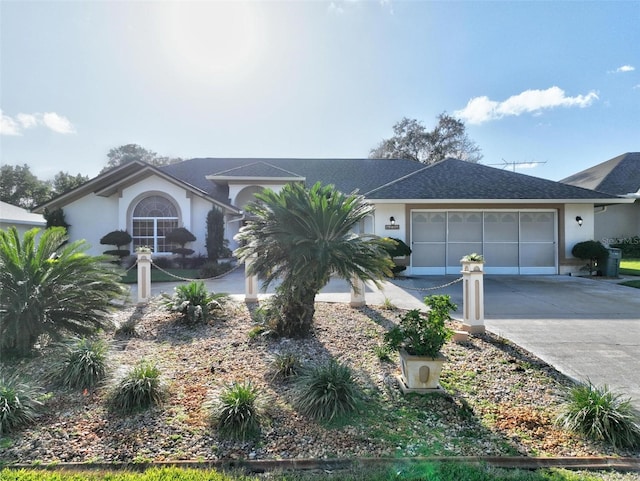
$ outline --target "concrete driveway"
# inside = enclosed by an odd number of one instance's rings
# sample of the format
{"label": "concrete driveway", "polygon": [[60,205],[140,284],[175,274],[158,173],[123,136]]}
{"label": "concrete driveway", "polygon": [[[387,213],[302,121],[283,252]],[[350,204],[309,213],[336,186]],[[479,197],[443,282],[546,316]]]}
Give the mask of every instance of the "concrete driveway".
{"label": "concrete driveway", "polygon": [[[583,381],[589,379],[595,384],[606,384],[623,394],[632,398],[635,406],[640,410],[640,290],[619,285],[614,281],[565,276],[485,276],[485,323],[488,330],[513,342],[531,352],[573,379]],[[429,293],[449,294],[455,303],[462,307],[462,287],[459,283],[443,289],[431,291],[418,291],[413,289],[440,285],[455,280],[455,276],[432,276],[411,278],[397,283],[419,300]]]}

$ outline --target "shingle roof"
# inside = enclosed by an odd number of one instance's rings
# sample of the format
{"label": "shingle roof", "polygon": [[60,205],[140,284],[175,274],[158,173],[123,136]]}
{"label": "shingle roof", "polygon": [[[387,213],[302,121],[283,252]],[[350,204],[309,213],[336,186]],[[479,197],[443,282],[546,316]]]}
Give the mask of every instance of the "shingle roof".
{"label": "shingle roof", "polygon": [[218,199],[228,199],[228,190],[226,186],[215,184],[205,176],[224,172],[252,165],[260,162],[302,177],[306,179],[306,185],[310,186],[319,181],[325,184],[332,184],[340,191],[348,193],[358,190],[363,193],[385,184],[399,177],[420,169],[424,166],[412,160],[364,159],[316,159],[270,158],[261,159],[251,158],[197,158],[161,167],[161,169],[169,174],[201,189]]}
{"label": "shingle roof", "polygon": [[453,159],[446,159],[435,164],[428,166],[379,188],[364,193],[370,199],[495,199],[512,199],[516,200],[539,199],[545,200],[562,199],[602,199],[615,198],[615,196],[548,180],[474,163]]}
{"label": "shingle roof", "polygon": [[304,180],[304,177],[294,173],[290,172],[266,162],[259,161],[253,163],[240,166],[207,176],[209,178],[223,178],[228,179],[233,178],[237,179],[248,178],[280,178]]}
{"label": "shingle roof", "polygon": [[563,183],[586,188],[617,195],[622,195],[640,192],[640,152],[633,152],[631,153],[626,153],[582,171],[575,174],[562,180]]}

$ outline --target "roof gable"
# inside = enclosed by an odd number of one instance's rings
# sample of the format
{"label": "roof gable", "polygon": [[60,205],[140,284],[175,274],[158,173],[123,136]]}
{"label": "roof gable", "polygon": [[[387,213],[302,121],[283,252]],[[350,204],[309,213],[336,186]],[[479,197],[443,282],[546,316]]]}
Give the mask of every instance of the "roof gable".
{"label": "roof gable", "polygon": [[207,179],[218,181],[238,181],[250,179],[259,179],[289,181],[304,181],[305,177],[263,161],[259,161],[253,163],[239,166],[220,172],[206,176]]}
{"label": "roof gable", "polygon": [[563,183],[617,195],[624,195],[640,192],[640,152],[633,152],[631,153],[626,153],[572,175],[560,181]]}

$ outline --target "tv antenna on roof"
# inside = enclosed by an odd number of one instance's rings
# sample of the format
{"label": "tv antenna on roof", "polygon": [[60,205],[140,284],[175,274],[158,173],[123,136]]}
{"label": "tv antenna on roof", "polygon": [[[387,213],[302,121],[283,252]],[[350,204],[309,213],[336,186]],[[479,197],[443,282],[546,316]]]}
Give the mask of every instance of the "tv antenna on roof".
{"label": "tv antenna on roof", "polygon": [[502,161],[504,162],[501,164],[486,164],[492,166],[501,166],[505,169],[510,167],[514,173],[517,168],[532,168],[540,164],[545,164],[548,162],[544,161],[518,162],[512,161],[506,161],[503,157]]}

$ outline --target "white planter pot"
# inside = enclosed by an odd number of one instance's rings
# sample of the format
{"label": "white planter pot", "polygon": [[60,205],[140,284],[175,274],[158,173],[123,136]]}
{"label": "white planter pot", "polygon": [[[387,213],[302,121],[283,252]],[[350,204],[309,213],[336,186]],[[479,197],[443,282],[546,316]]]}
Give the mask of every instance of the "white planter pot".
{"label": "white planter pot", "polygon": [[462,269],[463,272],[483,272],[484,262],[482,261],[461,261]]}
{"label": "white planter pot", "polygon": [[405,386],[405,391],[430,391],[440,389],[439,381],[443,363],[447,360],[442,354],[435,358],[420,356],[416,356],[408,354],[405,349],[400,349],[399,352],[401,365],[402,381]]}

